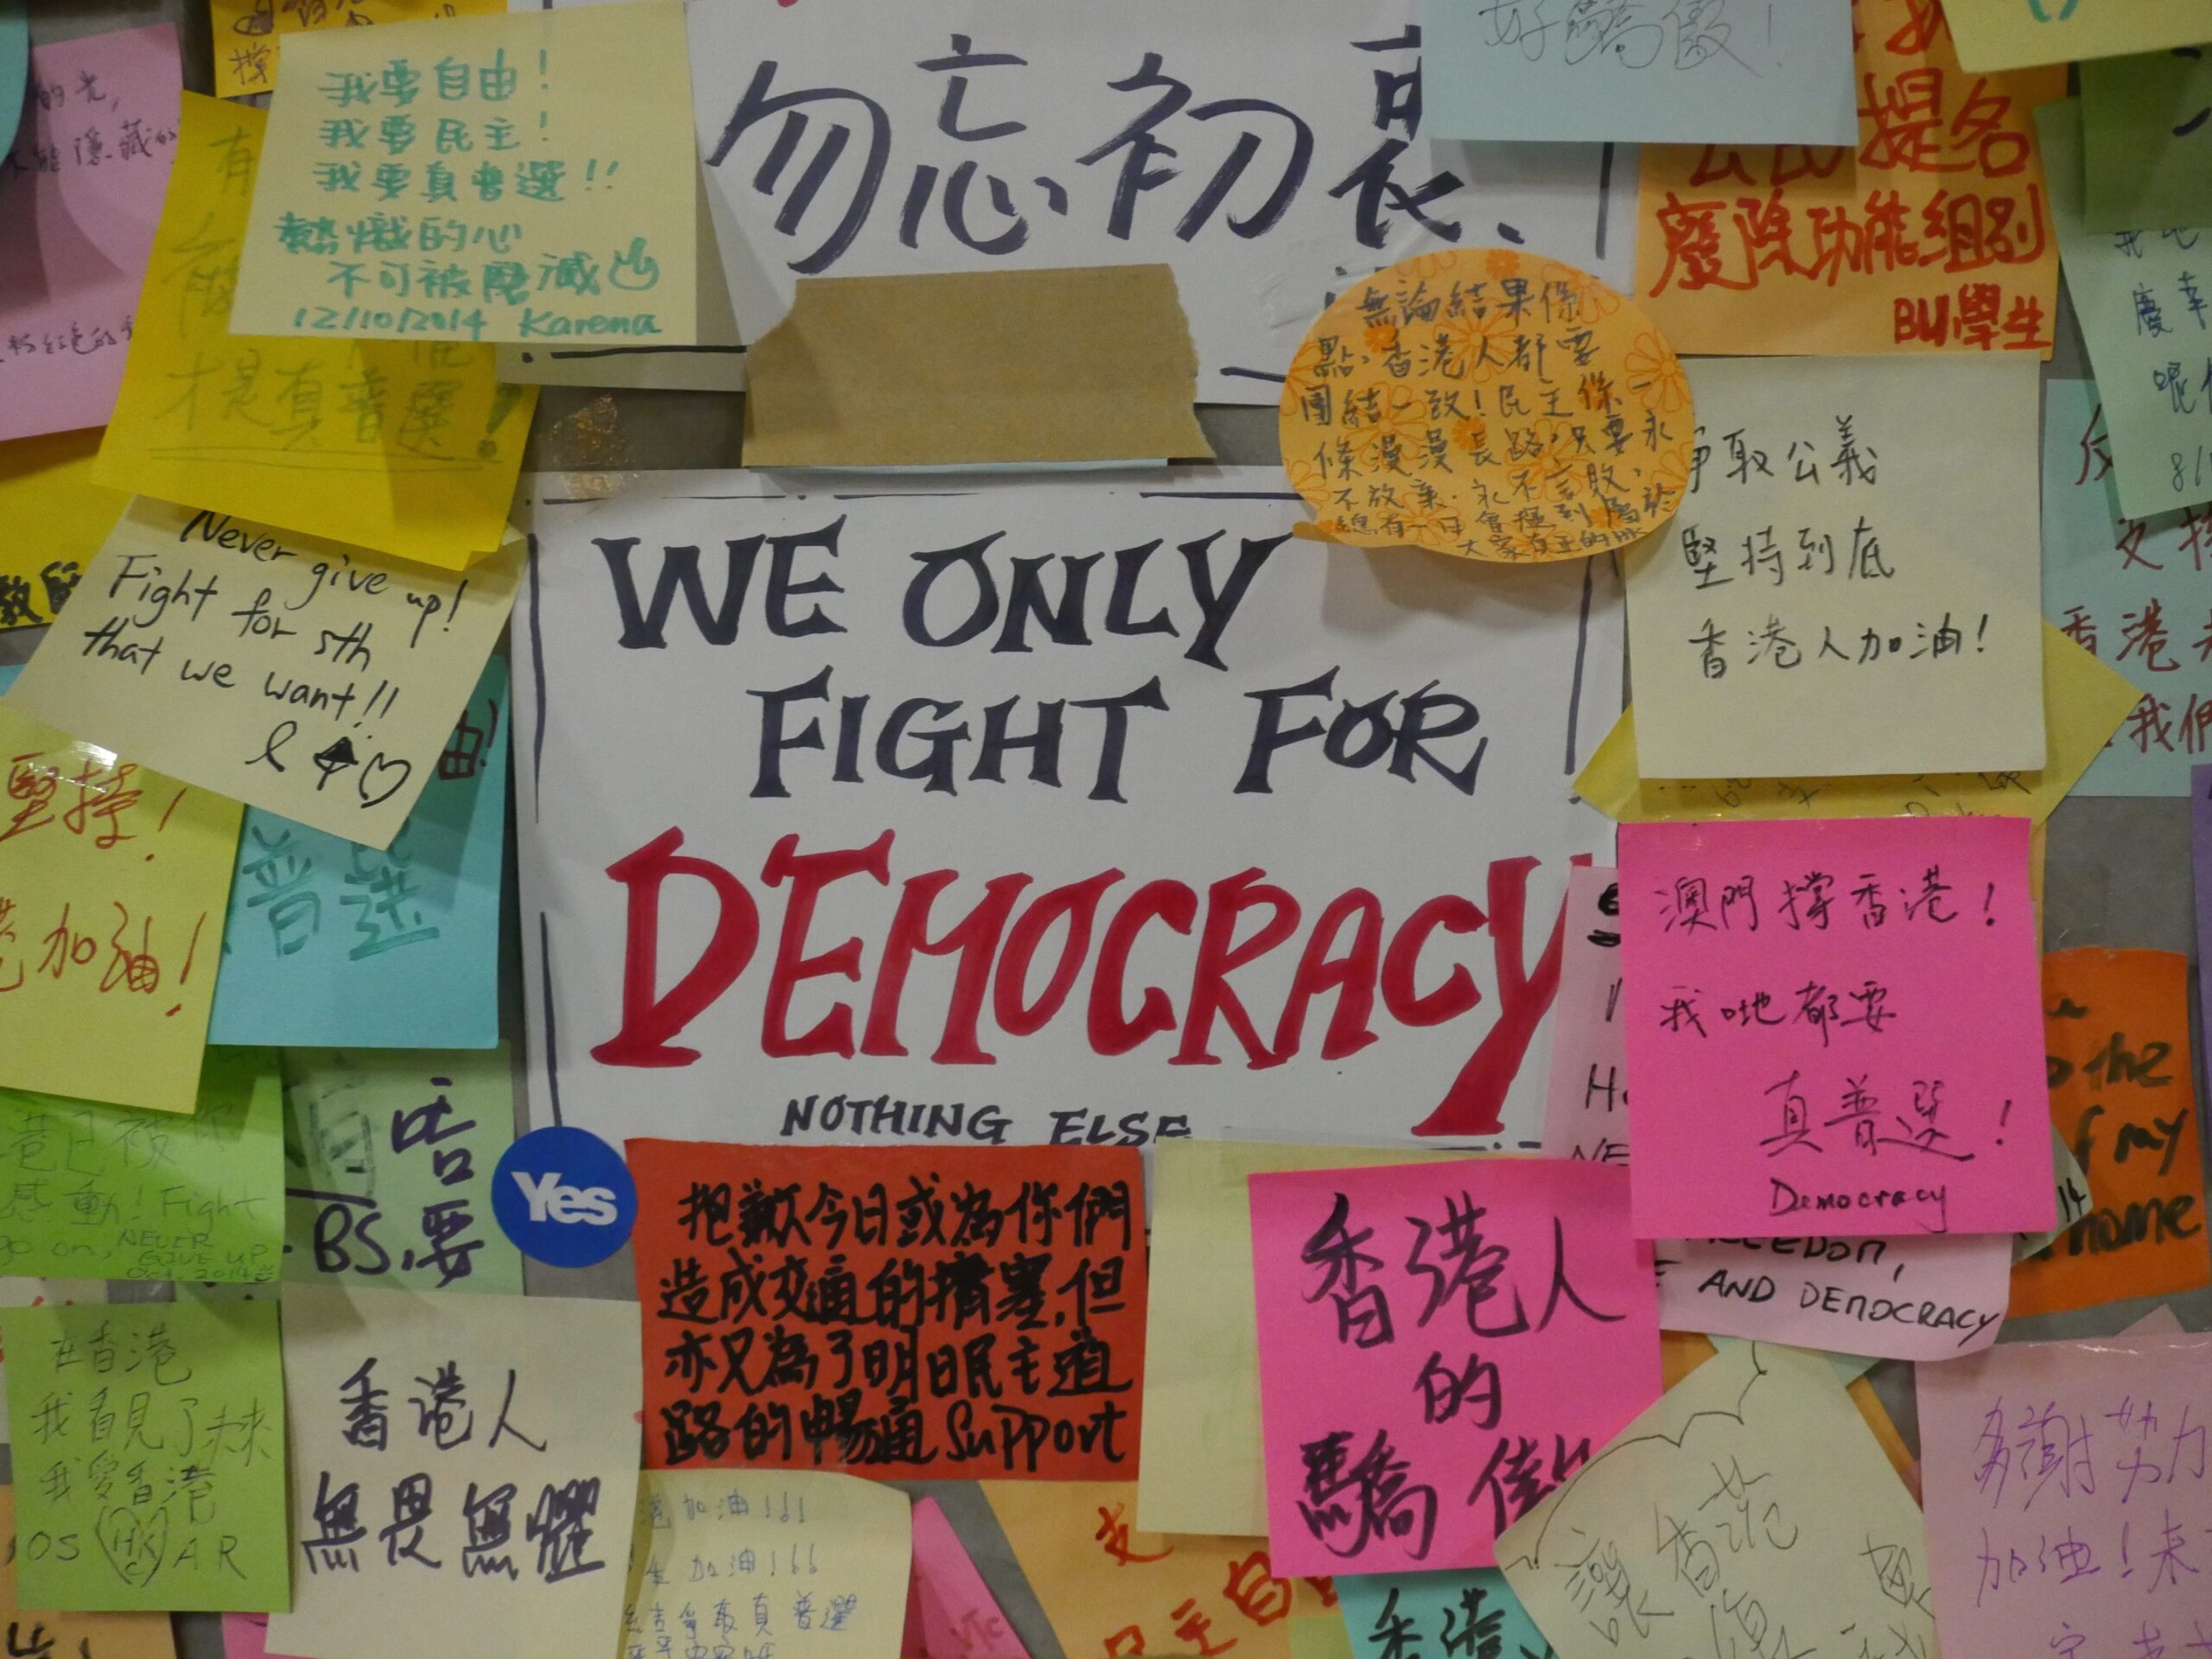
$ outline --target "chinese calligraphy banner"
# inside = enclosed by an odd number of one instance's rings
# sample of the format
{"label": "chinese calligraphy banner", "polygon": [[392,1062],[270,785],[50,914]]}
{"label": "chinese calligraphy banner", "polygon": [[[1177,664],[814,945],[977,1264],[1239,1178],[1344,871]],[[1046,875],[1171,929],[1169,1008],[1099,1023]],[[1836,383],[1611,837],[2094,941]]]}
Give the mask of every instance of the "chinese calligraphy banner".
{"label": "chinese calligraphy banner", "polygon": [[292,35],[283,47],[287,94],[273,105],[229,319],[235,334],[480,342],[588,337],[691,344],[698,339],[696,220],[683,8],[673,0],[642,0],[620,7],[506,12]]}
{"label": "chinese calligraphy banner", "polygon": [[690,10],[690,50],[697,132],[741,338],[756,340],[785,315],[798,277],[1166,262],[1174,269],[1199,358],[1198,401],[1274,404],[1298,340],[1352,270],[1369,270],[1460,243],[1510,242],[1627,285],[1627,237],[1605,232],[1607,164],[1598,150],[1435,143],[1421,130],[1421,38],[1413,0],[1227,0],[1197,10],[1177,0],[1126,0],[1108,15],[1071,0],[936,0],[891,8],[861,0],[781,6],[770,0],[735,0]]}
{"label": "chinese calligraphy banner", "polygon": [[884,1478],[956,1478],[994,1475],[1076,1480],[1135,1471],[1147,1281],[1141,1155],[1128,1147],[793,1148],[632,1140],[626,1151],[639,1193],[633,1256],[644,1320],[648,1466],[850,1467]]}
{"label": "chinese calligraphy banner", "polygon": [[1962,73],[1938,7],[1926,0],[1852,0],[1858,44],[1859,133],[1856,149],[1719,143],[1643,148],[1635,289],[1679,352],[1696,355],[1852,354],[1929,350],[2050,353],[2058,271],[2032,110],[2065,90],[2064,67],[2005,78]]}
{"label": "chinese calligraphy banner", "polygon": [[872,1481],[826,1471],[646,1471],[643,1475],[620,1643],[619,1659],[647,1659],[746,1650],[791,1659],[893,1659],[904,1627],[913,1550],[909,1503],[904,1492]]}
{"label": "chinese calligraphy banner", "polygon": [[390,1651],[391,1610],[402,1602],[411,1611],[409,1648],[427,1659],[477,1659],[492,1649],[526,1652],[543,1659],[603,1659],[620,1622],[636,1503],[638,1372],[613,1358],[635,1346],[638,1313],[634,1304],[566,1298],[464,1297],[288,1284],[283,1293],[283,1359],[291,1442],[294,1555],[292,1611],[270,1621],[266,1639],[273,1649],[331,1659],[378,1659]]}
{"label": "chinese calligraphy banner", "polygon": [[2013,1271],[2011,1311],[2023,1317],[2192,1289],[2212,1283],[2212,1259],[2204,1230],[2205,1180],[2190,1047],[2187,957],[2174,952],[2082,949],[2053,953],[2044,959],[2042,982],[2050,1117],[2080,1162],[2092,1208],[2044,1251],[2018,1264]]}
{"label": "chinese calligraphy banner", "polygon": [[285,1538],[286,1402],[276,1305],[268,1302],[188,1301],[122,1306],[53,1305],[0,1309],[0,1339],[6,1348],[18,1536],[18,1596],[33,1605],[102,1611],[272,1611],[289,1605]]}
{"label": "chinese calligraphy banner", "polygon": [[1256,1312],[1252,1294],[1254,1263],[1249,1178],[1253,1173],[1403,1164],[1469,1154],[1337,1146],[1177,1138],[1154,1147],[1150,1189],[1152,1277],[1145,1351],[1145,1427],[1135,1500],[1136,1518],[1150,1530],[1179,1534],[1256,1535],[1268,1532]]}
{"label": "chinese calligraphy banner", "polygon": [[1134,1659],[1140,1654],[1219,1655],[1233,1645],[1238,1659],[1295,1659],[1288,1631],[1312,1618],[1335,1619],[1336,1593],[1330,1579],[1276,1577],[1266,1536],[1198,1536],[1136,1530],[1135,1488],[1123,1483],[983,1481],[981,1488],[1065,1653]]}
{"label": "chinese calligraphy banner", "polygon": [[29,52],[29,84],[0,77],[0,102],[24,115],[0,167],[0,440],[99,425],[108,420],[132,335],[133,316],[178,142],[181,70],[175,28],[164,24],[38,45]]}
{"label": "chinese calligraphy banner", "polygon": [[2140,696],[2133,683],[2046,622],[2041,635],[2046,762],[2041,772],[1823,778],[1791,776],[1766,779],[1645,779],[1636,766],[1637,727],[1634,707],[1624,710],[1576,780],[1578,795],[1620,823],[1947,815],[2026,817],[2039,827],[2099,755]]}
{"label": "chinese calligraphy banner", "polygon": [[[191,1112],[196,1099],[240,814],[237,803],[186,785],[33,720],[12,694],[0,708],[0,746],[12,808],[0,841],[0,1086],[162,1111]],[[18,671],[0,669],[0,688],[11,688]]]}
{"label": "chinese calligraphy banner", "polygon": [[[140,497],[96,558],[64,624],[26,666],[9,697],[13,706],[92,741],[125,750],[257,807],[382,851],[394,844],[423,791],[444,765],[449,738],[509,613],[524,553],[519,540],[463,575]],[[377,917],[378,930],[403,916]]]}
{"label": "chinese calligraphy banner", "polygon": [[969,493],[800,497],[758,475],[652,474],[612,499],[580,499],[548,479],[530,518],[538,551],[515,626],[534,648],[518,658],[518,822],[533,1104],[606,1136],[1125,1143],[1236,1127],[1335,1131],[1354,1108],[1374,1135],[1535,1140],[1544,1070],[1538,1032],[1556,986],[1560,899],[1570,860],[1609,852],[1611,826],[1563,788],[1619,690],[1619,604],[1606,560],[1498,573],[1428,554],[1325,550],[1292,537],[1303,512],[1274,471],[1178,472],[1153,487],[1031,481]]}
{"label": "chinese calligraphy banner", "polygon": [[181,139],[127,361],[95,469],[96,481],[116,489],[236,514],[449,569],[461,569],[500,546],[537,391],[497,384],[493,348],[448,341],[388,343],[233,336],[228,311],[266,122],[262,111],[185,93]]}
{"label": "chinese calligraphy banner", "polygon": [[513,1137],[513,1093],[507,1050],[470,1052],[289,1050],[285,1053],[286,1280],[318,1282],[337,1280],[365,1286],[522,1294],[521,1255],[493,1220],[491,1190],[495,1167]]}
{"label": "chinese calligraphy banner", "polygon": [[1502,1160],[1255,1174],[1249,1179],[1270,1548],[1278,1569],[1296,1573],[1492,1566],[1497,1537],[1661,1393],[1653,1253],[1628,1231],[1629,1179],[1621,1170],[1581,1161]]}
{"label": "chinese calligraphy banner", "polygon": [[2071,298],[2096,379],[2110,441],[2113,489],[2121,513],[2136,519],[2212,500],[2212,437],[2206,431],[2212,406],[2212,302],[2208,302],[2204,255],[2212,227],[2148,226],[2102,235],[2084,228],[2081,100],[2070,98],[2049,105],[2037,113],[2050,163],[2051,205]]}
{"label": "chinese calligraphy banner", "polygon": [[2212,1471],[2206,1452],[2212,1412],[2212,1336],[2130,1334],[2077,1341],[2008,1344],[1958,1363],[1916,1369],[1929,1538],[1945,1659],[2013,1659],[2024,1653],[2142,1651],[2169,1639],[2181,1653],[2208,1630],[2202,1576],[2202,1541],[2212,1534]]}
{"label": "chinese calligraphy banner", "polygon": [[2045,618],[2082,648],[2113,664],[2141,690],[2137,706],[2076,786],[2085,795],[2185,795],[2192,762],[2212,752],[2212,598],[2199,600],[2196,575],[2212,550],[2212,507],[2196,505],[2143,520],[2121,518],[2113,496],[2112,450],[2095,386],[2088,381],[2052,380],[2044,386],[2042,491],[2043,603]]}
{"label": "chinese calligraphy banner", "polygon": [[1637,1079],[1631,1169],[1638,1236],[1780,1237],[1828,1228],[1853,1236],[2022,1231],[2049,1224],[2055,1209],[2040,1049],[2034,918],[2027,883],[2029,823],[2018,818],[1942,817],[1624,826],[1620,838],[1621,925],[1629,1073]]}
{"label": "chinese calligraphy banner", "polygon": [[301,1047],[487,1048],[498,1040],[499,910],[504,866],[509,713],[507,662],[490,658],[422,793],[388,848],[382,852],[254,808],[245,813],[210,1027],[210,1041]]}
{"label": "chinese calligraphy banner", "polygon": [[1545,0],[1484,0],[1423,7],[1424,107],[1432,138],[1850,145],[1857,136],[1851,16],[1843,5],[1802,6],[1786,0],[1707,0],[1691,6],[1546,8]]}
{"label": "chinese calligraphy banner", "polygon": [[1640,772],[1646,778],[1719,779],[2040,770],[2046,763],[2035,481],[2037,363],[2024,359],[1930,360],[1736,359],[1699,360],[1689,368],[1703,435],[1681,512],[1625,557]]}
{"label": "chinese calligraphy banner", "polygon": [[1885,1655],[1897,1659],[1936,1652],[1936,1629],[1929,1594],[1929,1526],[1823,1357],[1756,1343],[1732,1347],[1694,1370],[1499,1541],[1499,1561],[1509,1585],[1564,1659],[1674,1659],[1710,1630],[1724,1651],[1764,1649],[1787,1630],[1790,1652]]}
{"label": "chinese calligraphy banner", "polygon": [[216,94],[227,99],[270,92],[276,87],[281,37],[304,31],[401,22],[429,18],[487,13],[505,10],[499,0],[210,0]]}
{"label": "chinese calligraphy banner", "polygon": [[0,1269],[10,1274],[255,1284],[276,1278],[283,1248],[281,1092],[274,1056],[264,1051],[213,1050],[204,1065],[194,1111],[156,1117],[86,1102],[0,1090]]}

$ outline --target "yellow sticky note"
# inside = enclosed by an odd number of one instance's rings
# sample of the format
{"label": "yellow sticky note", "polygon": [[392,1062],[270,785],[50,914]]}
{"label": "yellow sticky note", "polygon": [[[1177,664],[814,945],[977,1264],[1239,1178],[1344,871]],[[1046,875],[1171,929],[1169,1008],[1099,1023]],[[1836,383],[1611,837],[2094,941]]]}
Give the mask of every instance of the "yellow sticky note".
{"label": "yellow sticky note", "polygon": [[[1963,73],[1934,0],[1853,0],[1860,118],[1857,148],[1712,143],[1642,146],[1635,295],[1677,351],[1686,355],[1848,354],[1938,350],[2022,352],[2049,357],[2054,336],[2058,262],[2032,110],[2066,90],[2063,68],[1987,79]],[[2024,10],[2039,0],[1988,0]]]}
{"label": "yellow sticky note", "polygon": [[2026,817],[2040,824],[2079,779],[2141,696],[2125,678],[2046,623],[2042,636],[2046,761],[2040,772],[1928,774],[1920,776],[1645,780],[1637,772],[1635,709],[1624,710],[1575,783],[1581,798],[1620,823],[1936,815],[1944,813]]}
{"label": "yellow sticky note", "polygon": [[227,98],[269,92],[276,84],[279,36],[301,32],[493,13],[505,10],[505,0],[209,0],[217,94]]}
{"label": "yellow sticky note", "polygon": [[[897,1488],[843,1472],[785,1470],[695,1469],[643,1471],[629,1565],[620,1654],[708,1653],[681,1636],[693,1619],[705,1626],[714,1603],[727,1599],[746,1630],[757,1631],[753,1598],[766,1592],[775,1659],[887,1659],[898,1653],[906,1621],[913,1545],[911,1501]],[[723,1574],[749,1558],[757,1570],[736,1567],[734,1585]]]}
{"label": "yellow sticky note", "polygon": [[16,709],[278,816],[378,849],[388,847],[431,778],[512,606],[525,546],[519,541],[460,575],[211,512],[137,498],[93,562],[62,621],[41,645],[10,695]]}
{"label": "yellow sticky note", "polygon": [[1065,1653],[1078,1659],[1215,1653],[1233,1640],[1236,1659],[1293,1659],[1289,1627],[1308,1615],[1335,1615],[1336,1594],[1330,1580],[1275,1578],[1265,1536],[1198,1536],[1138,1531],[1134,1527],[1135,1492],[1129,1483],[985,1481],[981,1486]]}
{"label": "yellow sticky note", "polygon": [[1151,1247],[1154,1267],[1148,1299],[1144,1387],[1145,1420],[1135,1501],[1136,1515],[1149,1529],[1181,1534],[1243,1535],[1267,1533],[1248,1176],[1253,1173],[1416,1163],[1464,1154],[1414,1149],[1179,1140],[1160,1141],[1154,1150]]}
{"label": "yellow sticky note", "polygon": [[1829,776],[2041,769],[2047,756],[2042,707],[2037,362],[2022,356],[1948,359],[1929,358],[1700,359],[1688,365],[1705,450],[1676,516],[1624,555],[1640,772],[1648,778],[1770,777],[1794,771]]}
{"label": "yellow sticky note", "polygon": [[194,1109],[241,816],[239,804],[38,722],[10,697],[0,703],[0,760],[7,768],[7,799],[0,817],[0,1086],[162,1111]]}
{"label": "yellow sticky note", "polygon": [[2198,44],[2212,37],[2212,16],[2202,0],[1944,0],[1943,7],[1962,67],[1975,73],[2148,52]]}
{"label": "yellow sticky note", "polygon": [[290,35],[283,48],[285,94],[274,104],[230,321],[238,332],[331,338],[690,346],[698,340],[696,159],[685,22],[678,0],[633,2]]}
{"label": "yellow sticky note", "polygon": [[0,629],[49,624],[129,501],[128,495],[94,482],[92,471],[102,434],[97,428],[21,439],[0,445],[0,526],[35,528],[35,533],[0,534]]}
{"label": "yellow sticky note", "polygon": [[448,569],[461,569],[500,546],[537,391],[497,383],[492,347],[446,341],[395,343],[241,338],[228,333],[228,313],[267,117],[260,111],[186,92],[172,175],[117,404],[93,474],[100,485],[200,507],[210,507]]}

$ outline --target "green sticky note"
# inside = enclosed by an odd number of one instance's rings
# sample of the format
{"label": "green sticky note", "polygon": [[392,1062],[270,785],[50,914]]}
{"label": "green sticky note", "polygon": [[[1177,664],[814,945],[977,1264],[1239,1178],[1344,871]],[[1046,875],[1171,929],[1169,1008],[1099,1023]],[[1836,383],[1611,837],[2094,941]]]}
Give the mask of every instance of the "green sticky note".
{"label": "green sticky note", "polygon": [[2084,225],[2081,100],[2069,98],[2037,110],[2054,226],[2068,288],[2095,378],[2108,431],[2117,501],[2122,516],[2141,519],[2212,499],[2212,224],[2148,226],[2112,233],[2094,232]]}
{"label": "green sticky note", "polygon": [[519,1294],[523,1290],[521,1256],[492,1217],[491,1182],[496,1164],[513,1138],[514,1105],[509,1052],[504,1046],[486,1051],[285,1050],[287,1234],[283,1277],[295,1281],[343,1281],[385,1287]]}
{"label": "green sticky note", "polygon": [[2212,50],[2188,46],[2170,52],[2090,60],[2082,64],[2082,146],[2086,183],[2083,220],[2091,232],[2112,232],[2156,226],[2212,225]]}
{"label": "green sticky note", "polygon": [[17,1518],[18,1602],[24,1606],[83,1611],[286,1611],[289,1606],[283,1381],[275,1304],[188,1301],[124,1306],[48,1306],[0,1309],[0,1347],[5,1347]]}
{"label": "green sticky note", "polygon": [[273,1052],[251,1049],[208,1049],[202,1068],[195,1111],[188,1115],[146,1111],[15,1090],[0,1090],[0,1274],[93,1278],[267,1281],[277,1276],[283,1240],[281,1094]]}

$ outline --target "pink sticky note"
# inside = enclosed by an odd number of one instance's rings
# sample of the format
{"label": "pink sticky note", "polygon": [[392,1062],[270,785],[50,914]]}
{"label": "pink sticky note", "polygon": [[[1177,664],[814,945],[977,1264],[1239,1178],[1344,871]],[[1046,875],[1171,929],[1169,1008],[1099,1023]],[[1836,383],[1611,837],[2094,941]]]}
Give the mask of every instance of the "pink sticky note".
{"label": "pink sticky note", "polygon": [[1958,817],[1624,824],[1619,840],[1626,1044],[1635,1096],[1630,1121],[1635,1231],[1643,1237],[1772,1236],[1817,1233],[1858,1236],[2037,1231],[2054,1222],[2039,976],[2028,874],[2030,824],[2024,818]]}
{"label": "pink sticky note", "polygon": [[222,1630],[226,1659],[288,1659],[288,1656],[274,1653],[266,1646],[268,1615],[264,1613],[226,1613],[222,1618]]}
{"label": "pink sticky note", "polygon": [[1544,1156],[1580,1158],[1624,1165],[1628,1160],[1626,1065],[1622,1022],[1618,871],[1578,866],[1569,871],[1560,983],[1552,1019],[1552,1044],[1541,1143]]}
{"label": "pink sticky note", "polygon": [[0,440],[106,423],[120,383],[133,317],[168,181],[180,119],[181,68],[175,29],[162,24],[35,47],[29,54],[29,93],[8,168],[0,170]]}
{"label": "pink sticky note", "polygon": [[1269,1554],[1277,1577],[1494,1566],[1496,1539],[1660,1395],[1662,1383],[1652,1250],[1629,1234],[1627,1173],[1589,1161],[1496,1160],[1263,1174],[1249,1177]]}
{"label": "pink sticky note", "polygon": [[1028,1659],[1027,1654],[937,1501],[923,1497],[912,1508],[912,1568],[910,1578],[906,1622],[901,1644],[901,1659]]}
{"label": "pink sticky note", "polygon": [[1658,1246],[1660,1319],[1663,1328],[1731,1336],[1878,1358],[1948,1359],[1986,1347],[1996,1340],[2007,1310],[2014,1239],[2009,1234],[1851,1239],[1822,1236],[1664,1242]]}
{"label": "pink sticky note", "polygon": [[2195,1654],[2212,1635],[2212,1336],[2124,1336],[2066,1342],[2001,1344],[1972,1358],[1916,1370],[1932,1587],[1944,1659],[2021,1659],[2022,1656]]}

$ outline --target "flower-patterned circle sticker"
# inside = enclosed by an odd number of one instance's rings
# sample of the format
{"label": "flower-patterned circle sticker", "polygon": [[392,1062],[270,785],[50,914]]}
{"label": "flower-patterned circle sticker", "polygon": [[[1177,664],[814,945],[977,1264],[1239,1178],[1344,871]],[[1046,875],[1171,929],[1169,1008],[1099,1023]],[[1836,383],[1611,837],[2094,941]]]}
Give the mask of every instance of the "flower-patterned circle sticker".
{"label": "flower-patterned circle sticker", "polygon": [[1491,561],[1546,562],[1592,556],[1624,546],[1658,528],[1676,509],[1688,480],[1694,430],[1688,379],[1673,349],[1635,303],[1580,269],[1510,249],[1464,248],[1417,256],[1354,284],[1321,315],[1300,346],[1278,411],[1281,448],[1291,482],[1319,515],[1315,531],[1329,539],[1364,547],[1408,545]]}

